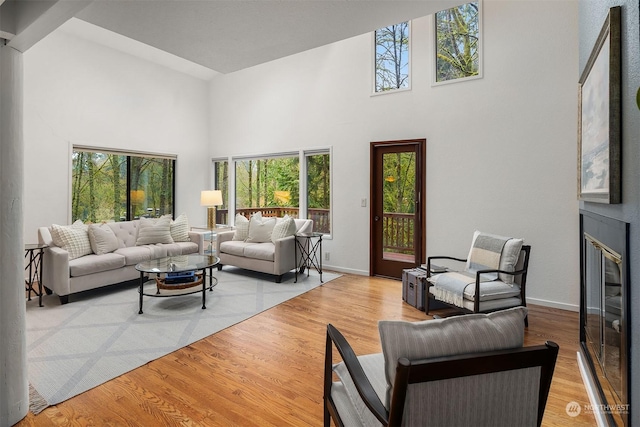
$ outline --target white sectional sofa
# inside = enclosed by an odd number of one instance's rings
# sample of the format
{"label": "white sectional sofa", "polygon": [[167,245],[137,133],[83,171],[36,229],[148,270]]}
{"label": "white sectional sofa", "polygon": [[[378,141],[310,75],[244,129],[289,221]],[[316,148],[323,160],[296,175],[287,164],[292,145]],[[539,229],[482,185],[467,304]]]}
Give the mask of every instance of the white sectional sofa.
{"label": "white sectional sofa", "polygon": [[190,232],[185,218],[180,222],[181,215],[174,221],[167,217],[153,220],[144,218],[139,220],[87,225],[78,221],[70,226],[53,225],[49,227],[39,227],[38,232],[39,243],[48,245],[44,252],[42,277],[44,286],[58,295],[62,304],[68,303],[70,294],[140,278],[135,265],[143,261],[164,257],[199,253],[200,249],[197,242],[201,241],[199,232]]}
{"label": "white sectional sofa", "polygon": [[295,257],[295,233],[311,233],[313,229],[313,221],[309,219],[277,218],[262,218],[255,214],[248,220],[240,215],[236,215],[235,230],[217,233],[216,244],[217,255],[220,259],[219,270],[225,265],[233,266],[274,275],[276,283],[280,283],[284,274],[296,268],[297,263]]}

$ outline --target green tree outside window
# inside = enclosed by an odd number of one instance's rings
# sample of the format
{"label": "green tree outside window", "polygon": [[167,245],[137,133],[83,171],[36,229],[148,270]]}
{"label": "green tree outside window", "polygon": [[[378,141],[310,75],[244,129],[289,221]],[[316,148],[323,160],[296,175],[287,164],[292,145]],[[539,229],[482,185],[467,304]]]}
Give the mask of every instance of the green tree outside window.
{"label": "green tree outside window", "polygon": [[72,222],[79,219],[85,222],[122,221],[146,217],[157,217],[167,214],[173,214],[174,198],[174,177],[175,159],[137,156],[105,152],[93,152],[74,148],[72,155]]}
{"label": "green tree outside window", "polygon": [[479,55],[480,27],[479,2],[471,2],[460,6],[438,12],[435,16],[436,40],[436,60],[435,81],[440,82],[475,76],[479,75]]}

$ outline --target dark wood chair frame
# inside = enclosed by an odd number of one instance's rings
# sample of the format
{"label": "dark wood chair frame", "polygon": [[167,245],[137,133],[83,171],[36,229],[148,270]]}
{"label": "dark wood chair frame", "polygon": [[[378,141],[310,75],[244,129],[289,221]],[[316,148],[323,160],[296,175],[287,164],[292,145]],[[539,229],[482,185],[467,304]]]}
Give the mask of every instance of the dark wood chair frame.
{"label": "dark wood chair frame", "polygon": [[[526,307],[526,282],[531,246],[523,244],[520,256],[524,256],[522,269],[511,272],[495,269],[490,269],[477,271],[476,275],[474,305],[474,309],[472,310],[442,301],[438,300],[430,294],[429,289],[431,285],[429,281],[426,282],[425,297],[425,312],[429,315],[430,301],[436,301],[441,304],[444,304],[465,313],[480,313],[480,278],[482,274],[491,273],[502,273],[517,276],[522,276],[520,282],[520,292],[521,306]],[[433,274],[431,264],[432,260],[450,260],[467,263],[467,259],[456,258],[449,256],[433,256],[427,258],[427,279]],[[492,310],[484,310],[487,311],[496,311],[504,309],[506,307],[502,307]],[[525,326],[528,326],[528,315],[525,319]]]}
{"label": "dark wood chair frame", "polygon": [[332,349],[334,344],[341,356],[361,398],[372,413],[385,426],[401,426],[408,385],[420,383],[541,366],[541,370],[538,396],[537,425],[541,425],[551,384],[559,347],[555,342],[549,341],[542,345],[503,350],[417,360],[399,359],[397,363],[396,374],[389,411],[387,410],[373,388],[350,345],[341,333],[330,323],[327,328],[324,381],[324,427],[330,427],[332,417],[337,427],[343,427],[343,423],[337,411],[335,403],[331,396],[331,388],[333,380],[333,367]]}

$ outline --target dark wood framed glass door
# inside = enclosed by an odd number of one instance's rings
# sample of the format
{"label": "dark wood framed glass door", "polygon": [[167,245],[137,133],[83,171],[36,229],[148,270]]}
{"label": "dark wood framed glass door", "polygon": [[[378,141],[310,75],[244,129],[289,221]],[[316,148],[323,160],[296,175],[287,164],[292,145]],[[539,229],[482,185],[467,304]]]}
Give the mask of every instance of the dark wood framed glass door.
{"label": "dark wood framed glass door", "polygon": [[425,167],[426,139],[377,142],[372,142],[370,150],[371,189],[370,220],[370,274],[401,279],[402,269],[414,267],[424,263],[425,223],[425,199]]}

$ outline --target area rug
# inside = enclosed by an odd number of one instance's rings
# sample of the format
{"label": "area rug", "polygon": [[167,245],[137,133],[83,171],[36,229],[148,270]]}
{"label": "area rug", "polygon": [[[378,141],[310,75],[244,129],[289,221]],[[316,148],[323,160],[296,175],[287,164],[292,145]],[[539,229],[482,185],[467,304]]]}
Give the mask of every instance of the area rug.
{"label": "area rug", "polygon": [[[44,296],[44,307],[39,307],[36,300],[28,301],[26,310],[28,375],[34,394],[43,397],[31,409],[34,414],[50,405],[57,404],[107,381],[248,318],[321,285],[318,275],[315,271],[298,276],[298,283],[294,283],[294,274],[285,275],[282,283],[275,283],[272,276],[226,267],[223,271],[214,271],[219,283],[211,292],[207,291],[206,310],[202,310],[202,293],[166,298],[144,297],[143,314],[138,314],[138,288],[134,285],[120,285],[79,294],[67,304],[61,306],[57,295]],[[340,275],[325,272],[322,279],[326,283]]]}

